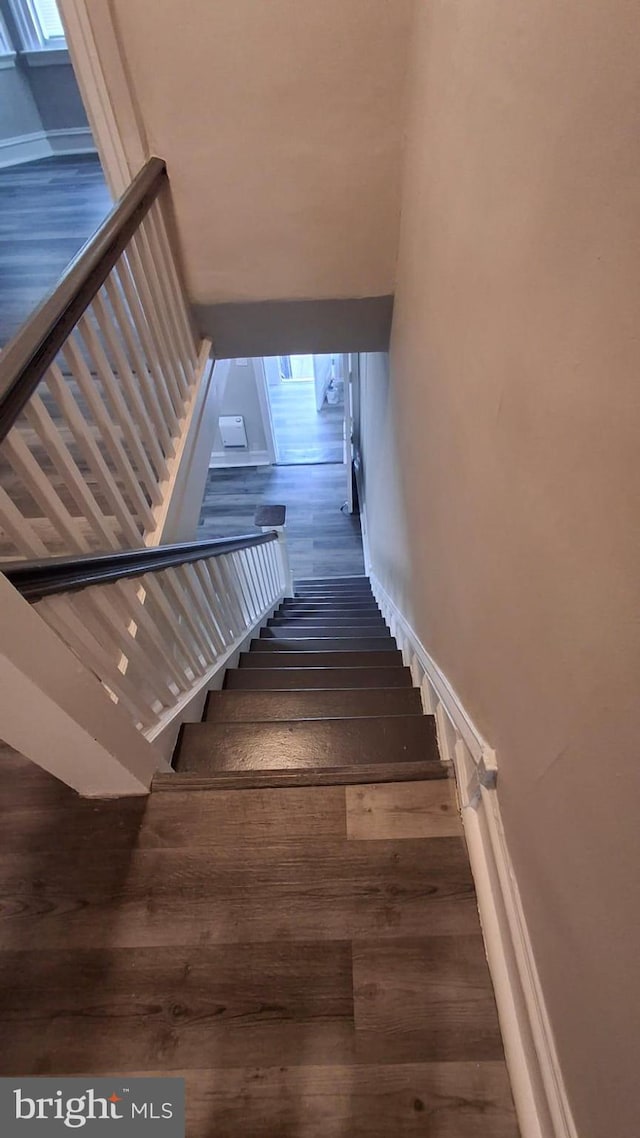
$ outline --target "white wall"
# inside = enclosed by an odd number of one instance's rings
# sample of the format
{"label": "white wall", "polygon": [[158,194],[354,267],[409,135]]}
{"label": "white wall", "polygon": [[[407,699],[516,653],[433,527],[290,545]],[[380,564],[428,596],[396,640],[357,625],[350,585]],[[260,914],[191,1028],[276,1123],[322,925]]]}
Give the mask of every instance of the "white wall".
{"label": "white wall", "polygon": [[274,457],[271,441],[265,428],[266,400],[261,359],[249,359],[242,365],[235,360],[228,361],[229,371],[218,415],[244,416],[247,444],[247,449],[223,448],[219,427],[215,431],[210,465],[227,467],[268,464]]}

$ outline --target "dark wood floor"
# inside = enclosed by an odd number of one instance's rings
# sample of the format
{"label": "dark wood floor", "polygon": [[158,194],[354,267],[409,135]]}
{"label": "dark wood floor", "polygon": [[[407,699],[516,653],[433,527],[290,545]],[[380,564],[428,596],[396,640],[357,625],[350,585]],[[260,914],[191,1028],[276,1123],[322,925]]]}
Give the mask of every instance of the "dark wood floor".
{"label": "dark wood floor", "polygon": [[515,1138],[517,1133],[490,979],[487,970],[468,863],[451,781],[366,786],[218,792],[164,792],[143,800],[84,802],[6,749],[0,760],[0,909],[0,1076],[171,1073],[186,1077],[188,1138],[419,1138]]}
{"label": "dark wood floor", "polygon": [[287,508],[287,534],[293,573],[297,578],[364,574],[364,564],[359,517],[340,511],[346,499],[346,473],[342,464],[320,464],[210,470],[198,530],[198,537],[227,537],[256,531],[253,521],[256,507],[261,504],[285,504]]}
{"label": "dark wood floor", "polygon": [[54,285],[72,258],[109,212],[112,203],[97,155],[55,157],[0,170],[0,347],[6,343]]}
{"label": "dark wood floor", "polygon": [[334,404],[325,402],[319,413],[316,409],[314,383],[290,381],[268,386],[271,405],[278,462],[282,464],[339,463],[344,460],[344,401]]}

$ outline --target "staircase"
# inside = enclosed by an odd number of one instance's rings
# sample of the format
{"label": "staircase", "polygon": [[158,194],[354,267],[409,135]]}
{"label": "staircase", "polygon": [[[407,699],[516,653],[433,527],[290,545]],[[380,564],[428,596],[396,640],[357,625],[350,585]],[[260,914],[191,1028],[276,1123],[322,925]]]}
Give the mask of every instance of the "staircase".
{"label": "staircase", "polygon": [[421,697],[376,604],[368,579],[362,576],[298,581],[293,599],[284,600],[247,652],[240,653],[239,666],[226,671],[223,690],[210,692],[202,722],[183,726],[174,761],[176,773],[156,776],[153,789],[200,788],[272,787],[416,780],[447,778],[447,768],[439,761],[434,718],[423,713]]}

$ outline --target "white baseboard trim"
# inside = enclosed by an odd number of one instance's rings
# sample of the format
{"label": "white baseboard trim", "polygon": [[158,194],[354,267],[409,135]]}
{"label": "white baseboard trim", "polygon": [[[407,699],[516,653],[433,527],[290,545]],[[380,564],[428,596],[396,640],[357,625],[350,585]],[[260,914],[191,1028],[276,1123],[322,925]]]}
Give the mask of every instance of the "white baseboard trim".
{"label": "white baseboard trim", "polygon": [[435,715],[441,758],[454,766],[489,967],[493,981],[506,1057],[522,1138],[578,1138],[564,1083],[516,879],[503,828],[500,811],[498,773],[495,753],[478,731],[449,682],[424,647],[415,632],[376,577],[370,572],[371,587],[417,684],[421,688],[425,710]]}
{"label": "white baseboard trim", "polygon": [[52,152],[57,155],[70,155],[86,153],[96,153],[96,147],[90,127],[65,128],[46,131],[47,138],[51,146]]}
{"label": "white baseboard trim", "polygon": [[95,144],[89,127],[82,127],[35,132],[0,140],[0,168],[10,167],[57,155],[69,155],[96,151]]}
{"label": "white baseboard trim", "polygon": [[214,451],[211,455],[209,466],[210,468],[227,468],[268,465],[272,465],[272,459],[266,450],[234,453]]}
{"label": "white baseboard trim", "polygon": [[52,150],[44,131],[40,131],[0,140],[0,168],[9,167],[51,156]]}

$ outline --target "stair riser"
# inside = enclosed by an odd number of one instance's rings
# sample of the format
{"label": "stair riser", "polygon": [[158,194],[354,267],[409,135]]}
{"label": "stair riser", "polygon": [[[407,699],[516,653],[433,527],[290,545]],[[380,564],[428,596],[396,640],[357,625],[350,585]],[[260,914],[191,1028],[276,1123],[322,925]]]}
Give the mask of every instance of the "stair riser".
{"label": "stair riser", "polygon": [[338,575],[330,577],[325,576],[308,578],[297,578],[294,582],[294,587],[300,587],[322,585],[328,584],[331,585],[353,584],[358,585],[370,585],[369,577],[361,574],[357,575]]}
{"label": "stair riser", "polygon": [[239,668],[334,667],[378,667],[403,666],[401,651],[368,651],[311,652],[241,652],[239,664]]}
{"label": "stair riser", "polygon": [[303,591],[296,591],[293,600],[339,600],[343,601],[354,600],[361,600],[374,601],[373,594],[367,590],[346,590],[331,592],[324,590],[307,590]]}
{"label": "stair riser", "polygon": [[210,693],[205,718],[206,722],[255,722],[308,720],[370,717],[376,715],[392,716],[399,715],[422,715],[422,708],[419,692],[413,688],[363,689],[359,691],[317,690],[282,692],[223,691]]}
{"label": "stair riser", "polygon": [[349,589],[344,588],[334,593],[329,592],[327,588],[312,588],[301,591],[297,591],[291,599],[295,601],[375,601],[374,595],[367,588]]}
{"label": "stair riser", "polygon": [[308,615],[322,617],[330,617],[334,615],[341,620],[350,615],[367,617],[368,616],[378,617],[382,615],[377,607],[373,605],[348,605],[340,606],[332,605],[319,605],[312,606],[290,606],[277,608],[274,615],[284,616],[289,615],[301,616]]}
{"label": "stair riser", "polygon": [[307,627],[318,629],[328,627],[343,626],[347,621],[349,627],[372,628],[384,632],[388,631],[388,627],[382,618],[368,617],[357,617],[349,612],[342,620],[334,614],[330,619],[325,617],[304,615],[298,618],[289,615],[281,617],[276,615],[267,622],[269,627]]}
{"label": "stair riser", "polygon": [[252,641],[251,652],[308,651],[312,652],[323,651],[397,651],[397,643],[391,636],[379,637],[367,637],[353,636],[346,638],[316,637],[311,637],[264,638]]}
{"label": "stair riser", "polygon": [[413,687],[409,668],[393,666],[389,668],[316,668],[291,669],[267,668],[263,669],[253,668],[230,670],[225,676],[225,690],[287,690],[332,689],[352,690],[364,688]]}
{"label": "stair riser", "polygon": [[[356,637],[360,638],[385,636],[385,632],[377,626],[361,625],[323,625],[319,626],[287,624],[283,625],[270,625],[261,629],[260,635],[261,639],[287,639],[298,638],[307,639],[311,637],[344,638]],[[382,626],[385,631],[386,626]]]}
{"label": "stair riser", "polygon": [[183,728],[179,754],[180,770],[213,770],[220,772],[266,770],[320,770],[362,764],[433,761],[439,759],[433,717],[411,715],[352,719],[237,724],[211,723],[186,724]]}
{"label": "stair riser", "polygon": [[370,597],[348,597],[340,598],[328,596],[309,597],[298,597],[292,598],[292,603],[302,605],[311,606],[318,603],[326,607],[339,605],[341,608],[346,607],[378,607],[375,603],[374,599]]}

